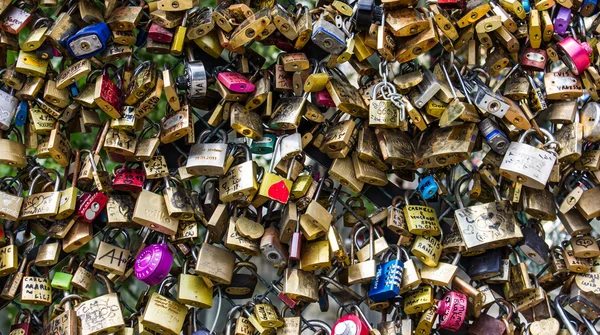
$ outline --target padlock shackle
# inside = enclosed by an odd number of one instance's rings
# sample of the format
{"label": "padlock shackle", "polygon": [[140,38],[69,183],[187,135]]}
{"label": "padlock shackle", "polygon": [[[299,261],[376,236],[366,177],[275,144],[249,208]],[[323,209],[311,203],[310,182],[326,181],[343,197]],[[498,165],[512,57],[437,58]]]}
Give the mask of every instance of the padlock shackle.
{"label": "padlock shackle", "polygon": [[555,309],[560,318],[562,322],[564,327],[566,327],[570,335],[578,335],[579,333],[571,323],[571,321],[565,312],[562,306],[562,302],[564,299],[565,301],[568,296],[567,294],[560,294],[555,297],[554,304]]}
{"label": "padlock shackle", "polygon": [[156,292],[159,294],[166,295],[166,293],[163,293],[165,289],[169,290],[173,285],[177,284],[178,279],[176,277],[172,276],[167,276],[160,284],[160,285]]}
{"label": "padlock shackle", "polygon": [[[324,281],[326,284],[330,284],[334,286],[338,289],[343,291],[347,293],[351,296],[351,298],[356,300],[357,301],[361,301],[362,297],[357,293],[350,288],[346,286],[342,285],[337,281],[327,276],[320,275],[318,277],[320,281]],[[323,283],[321,287],[323,287]]]}
{"label": "padlock shackle", "polygon": [[454,194],[456,201],[459,206],[459,209],[463,209],[465,208],[460,191],[462,184],[468,181],[472,181],[472,177],[468,174],[464,174],[466,175],[461,176],[456,182],[454,186]]}
{"label": "padlock shackle", "polygon": [[[316,319],[312,319],[314,320],[307,320],[301,329],[301,333],[308,329],[312,327],[317,328],[318,328],[322,331],[326,331],[326,334],[331,334],[332,328],[323,321]],[[319,330],[316,331],[315,334],[319,332]]]}

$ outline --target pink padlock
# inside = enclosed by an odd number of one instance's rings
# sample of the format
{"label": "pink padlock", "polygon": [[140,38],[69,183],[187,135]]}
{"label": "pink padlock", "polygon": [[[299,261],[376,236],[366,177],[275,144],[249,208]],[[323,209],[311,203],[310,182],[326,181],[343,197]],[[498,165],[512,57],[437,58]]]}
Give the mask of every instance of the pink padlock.
{"label": "pink padlock", "polygon": [[173,256],[166,243],[164,243],[150,245],[143,249],[137,256],[134,266],[135,274],[136,278],[151,286],[159,284],[169,274],[173,261]]}
{"label": "pink padlock", "polygon": [[224,85],[230,90],[234,92],[241,93],[249,93],[255,91],[255,85],[251,82],[244,76],[236,72],[220,72],[217,77],[220,82]]}
{"label": "pink padlock", "polygon": [[465,320],[467,309],[467,298],[465,294],[455,291],[451,291],[445,294],[442,300],[438,301],[437,308],[437,313],[440,317],[439,321],[440,327],[455,332],[459,329]]}
{"label": "pink padlock", "polygon": [[148,34],[148,38],[149,38],[154,41],[164,43],[171,43],[173,38],[173,32],[155,23],[152,23],[149,29]]}
{"label": "pink padlock", "polygon": [[557,43],[559,54],[563,63],[565,63],[575,75],[579,75],[590,66],[590,56],[592,53],[592,49],[587,42],[580,42],[570,36]]}
{"label": "pink padlock", "polygon": [[315,95],[315,100],[317,105],[329,107],[336,107],[335,103],[327,90],[322,90],[324,91],[316,92]]}

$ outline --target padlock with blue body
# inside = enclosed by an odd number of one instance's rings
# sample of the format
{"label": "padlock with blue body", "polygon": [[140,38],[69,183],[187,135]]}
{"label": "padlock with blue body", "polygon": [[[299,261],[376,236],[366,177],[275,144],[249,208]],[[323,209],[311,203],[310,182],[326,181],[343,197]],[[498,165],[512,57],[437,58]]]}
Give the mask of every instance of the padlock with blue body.
{"label": "padlock with blue body", "polygon": [[432,175],[428,175],[420,181],[418,186],[417,189],[425,200],[432,198],[438,191],[438,186],[436,181]]}
{"label": "padlock with blue body", "polygon": [[593,15],[598,12],[597,11],[597,0],[584,0],[580,8],[580,14],[584,17],[588,17]]}
{"label": "padlock with blue body", "polygon": [[[372,279],[368,295],[370,299],[375,302],[379,302],[390,299],[399,295],[404,267],[404,262],[399,257],[400,253],[406,257],[408,261],[408,255],[405,250],[394,245],[390,245],[390,249],[387,254],[386,262],[382,264],[378,264],[376,270],[376,276]],[[389,259],[394,253],[393,249],[396,249],[396,259]]]}
{"label": "padlock with blue body", "polygon": [[521,5],[522,3],[522,6],[526,13],[529,13],[531,9],[530,0],[522,0]]}
{"label": "padlock with blue body", "polygon": [[69,85],[69,89],[71,94],[71,96],[75,97],[79,95],[79,90],[76,82],[74,83]]}
{"label": "padlock with blue body", "polygon": [[107,24],[103,22],[100,22],[86,27],[80,30],[72,36],[67,39],[67,48],[72,56],[78,59],[92,57],[102,52],[107,46],[108,39],[111,34]]}
{"label": "padlock with blue body", "polygon": [[17,107],[17,111],[15,117],[15,126],[20,127],[22,127],[25,123],[27,119],[28,109],[28,105],[27,101],[21,101]]}

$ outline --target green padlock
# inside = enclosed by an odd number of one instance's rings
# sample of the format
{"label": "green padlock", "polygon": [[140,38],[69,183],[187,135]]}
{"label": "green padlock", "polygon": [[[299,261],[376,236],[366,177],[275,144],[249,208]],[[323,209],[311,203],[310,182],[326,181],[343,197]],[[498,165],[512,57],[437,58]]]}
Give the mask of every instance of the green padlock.
{"label": "green padlock", "polygon": [[55,272],[51,282],[51,287],[57,289],[65,291],[70,291],[72,286],[71,282],[73,278],[73,265],[76,261],[76,257],[71,257],[68,264],[61,269],[61,271],[57,271]]}
{"label": "green padlock", "polygon": [[250,147],[251,154],[261,154],[259,155],[269,154],[273,153],[275,144],[277,137],[275,134],[268,133],[263,135],[263,138],[259,141],[253,141]]}

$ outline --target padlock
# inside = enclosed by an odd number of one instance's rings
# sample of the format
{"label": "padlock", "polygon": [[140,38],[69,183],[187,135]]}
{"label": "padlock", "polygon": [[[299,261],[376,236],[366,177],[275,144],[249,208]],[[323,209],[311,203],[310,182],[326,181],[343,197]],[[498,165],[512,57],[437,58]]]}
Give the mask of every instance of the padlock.
{"label": "padlock", "polygon": [[5,234],[8,238],[8,243],[0,249],[0,277],[4,277],[17,271],[19,265],[18,260],[18,252],[17,247],[15,244],[15,236],[9,232]]}
{"label": "padlock", "polygon": [[34,187],[38,181],[43,175],[39,173],[32,181],[29,191],[28,196],[24,198],[21,213],[21,218],[33,219],[38,218],[49,218],[55,216],[58,211],[60,200],[60,193],[59,189],[60,181],[60,177],[56,170],[49,169],[41,172],[46,173],[50,173],[54,174],[56,178],[55,180],[54,191],[50,192],[34,193]]}
{"label": "padlock", "polygon": [[140,323],[147,329],[157,332],[173,335],[179,334],[181,332],[188,309],[185,305],[170,299],[165,296],[170,287],[169,284],[177,282],[175,277],[169,277],[163,281],[157,291],[152,293],[147,303],[141,318]]}
{"label": "padlock", "polygon": [[367,335],[372,333],[372,328],[363,313],[357,305],[350,306],[351,310],[354,314],[349,314],[342,316],[343,309],[340,309],[338,315],[338,320],[334,324],[332,328],[332,333],[342,333],[349,329],[353,330],[354,334],[359,335]]}
{"label": "padlock", "polygon": [[[365,262],[356,262],[355,253],[356,248],[353,242],[351,245],[351,252],[350,259],[351,265],[347,269],[348,284],[352,285],[356,283],[365,283],[369,282],[376,277],[376,263],[374,259],[374,241],[370,240],[368,248],[369,252],[369,256]],[[352,229],[351,236],[355,236],[355,233],[359,226],[365,226],[365,224],[361,223],[355,225]],[[369,231],[369,236],[374,236],[374,227],[370,224],[366,227]]]}
{"label": "padlock", "polygon": [[121,83],[121,76],[117,72],[118,85],[109,79],[108,70],[112,68],[116,70],[115,66],[109,65],[105,66],[100,76],[96,80],[94,88],[94,101],[100,109],[101,109],[111,117],[117,120],[121,115],[122,102],[121,97],[122,90]]}
{"label": "padlock", "polygon": [[38,277],[31,274],[31,267],[34,263],[34,260],[28,263],[22,282],[21,289],[21,303],[48,306],[52,303],[52,289],[50,285],[50,280],[48,277],[48,271],[45,267],[44,277]]}
{"label": "padlock", "polygon": [[[107,272],[122,275],[125,273],[130,255],[129,246],[129,235],[125,230],[119,229],[110,229],[105,232],[103,240],[100,242],[93,265],[94,268]],[[108,243],[109,239],[115,239],[121,232],[125,239],[124,244],[124,248]],[[111,236],[111,232],[117,232],[116,236]]]}
{"label": "padlock", "polygon": [[469,176],[464,176],[456,182],[455,188],[455,195],[459,208],[455,213],[455,218],[458,225],[461,236],[465,244],[466,250],[470,252],[500,247],[515,243],[523,237],[521,230],[512,211],[510,203],[506,200],[501,200],[496,188],[493,188],[494,194],[496,201],[491,203],[464,208],[460,194],[458,190],[464,182],[469,180]]}
{"label": "padlock", "polygon": [[169,217],[168,214],[165,201],[163,196],[143,189],[138,196],[132,216],[132,221],[149,228],[168,235],[174,235],[177,231],[177,227],[180,219]]}
{"label": "padlock", "polygon": [[[376,277],[371,282],[369,292],[369,298],[376,302],[390,299],[398,295],[399,295],[404,265],[402,258],[406,260],[410,259],[408,255],[404,249],[401,249],[396,246],[391,246],[394,248],[387,253],[385,263],[377,265]],[[395,249],[396,255],[395,254],[396,259],[391,260],[388,258],[394,255],[393,249]]]}
{"label": "padlock", "polygon": [[186,171],[193,175],[219,176],[224,174],[228,148],[227,143],[227,137],[225,133],[221,131],[218,133],[222,143],[204,143],[208,138],[210,131],[205,131],[200,134],[199,138],[191,148],[186,165]]}
{"label": "padlock", "polygon": [[222,202],[229,202],[247,196],[258,191],[258,186],[256,176],[256,163],[252,160],[252,156],[247,145],[237,145],[236,147],[245,152],[245,161],[237,165],[231,167],[224,175],[219,178],[219,197]]}
{"label": "padlock", "polygon": [[45,266],[50,266],[55,265],[58,261],[59,256],[61,248],[59,241],[55,240],[51,243],[47,243],[52,239],[48,236],[40,246],[34,262],[35,265],[40,267]]}
{"label": "padlock", "polygon": [[158,243],[149,245],[139,252],[136,258],[134,266],[134,274],[136,278],[151,286],[156,285],[164,280],[168,275],[173,262],[173,256],[164,240],[164,235],[161,235],[159,239]]}
{"label": "padlock", "polygon": [[[539,149],[523,143],[529,135],[533,134],[535,130],[531,129],[524,132],[519,139],[519,142],[511,142],[500,167],[500,171],[503,176],[511,180],[522,184],[525,186],[536,189],[541,189],[545,186],[557,157],[553,148],[553,144],[554,138],[551,133],[542,128],[542,132],[549,142],[548,151]],[[519,168],[515,169],[518,164]]]}
{"label": "padlock", "polygon": [[188,272],[188,265],[190,260],[186,259],[182,268],[182,273],[179,275],[178,280],[177,300],[181,303],[199,308],[211,308],[213,301],[212,291],[210,287],[208,287],[203,279]]}
{"label": "padlock", "polygon": [[313,26],[311,40],[319,47],[327,52],[329,52],[333,55],[339,55],[346,47],[344,32],[334,24],[326,20],[324,16],[321,16],[318,20],[313,23]]}
{"label": "padlock", "polygon": [[209,235],[207,234],[198,254],[198,258],[195,269],[195,273],[219,283],[227,284],[231,284],[235,262],[235,255],[231,252],[208,243]]}
{"label": "padlock", "polygon": [[102,21],[88,26],[80,30],[75,34],[69,37],[66,42],[67,48],[73,57],[78,59],[83,58],[88,58],[96,55],[102,52],[107,46],[108,39],[110,35],[110,31],[108,25]]}
{"label": "padlock", "polygon": [[435,212],[422,197],[419,192],[414,192],[413,194],[423,199],[425,205],[410,205],[410,199],[409,192],[405,192],[404,200],[405,206],[403,210],[404,218],[405,218],[408,231],[412,234],[427,236],[439,236],[441,232],[441,229]]}

